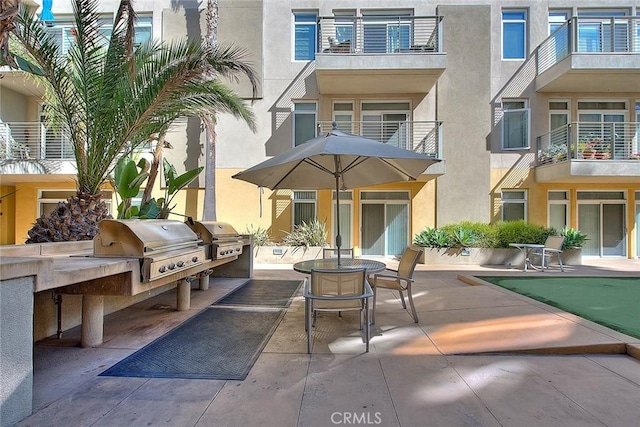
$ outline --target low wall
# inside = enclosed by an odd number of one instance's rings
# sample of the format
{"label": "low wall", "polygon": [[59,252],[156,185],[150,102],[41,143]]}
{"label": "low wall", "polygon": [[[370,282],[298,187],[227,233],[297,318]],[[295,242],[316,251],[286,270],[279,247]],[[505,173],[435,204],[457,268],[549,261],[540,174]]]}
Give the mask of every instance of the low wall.
{"label": "low wall", "polygon": [[312,259],[317,259],[323,257],[322,251],[323,247],[317,246],[308,247],[296,246],[262,246],[254,248],[254,262],[262,264],[275,264],[279,263],[286,264],[292,264],[301,261]]}
{"label": "low wall", "polygon": [[[461,248],[450,249],[420,248],[424,251],[419,261],[422,264],[444,264],[477,265],[520,265],[524,262],[524,257],[521,251],[516,248],[468,248],[464,250]],[[570,249],[564,251],[561,255],[562,263],[568,265],[582,265],[582,249]],[[551,264],[557,263],[555,258],[551,258]]]}

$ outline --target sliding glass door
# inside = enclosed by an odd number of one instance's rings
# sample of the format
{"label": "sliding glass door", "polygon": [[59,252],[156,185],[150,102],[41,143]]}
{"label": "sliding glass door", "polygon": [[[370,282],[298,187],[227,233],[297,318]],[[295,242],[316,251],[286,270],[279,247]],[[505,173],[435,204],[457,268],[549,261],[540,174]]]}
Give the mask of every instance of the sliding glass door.
{"label": "sliding glass door", "polygon": [[626,256],[626,228],[625,217],[626,203],[623,201],[603,200],[605,198],[623,197],[623,192],[578,192],[578,228],[589,237],[583,250],[583,256]]}
{"label": "sliding glass door", "polygon": [[409,244],[409,192],[377,192],[367,191],[361,193],[361,242],[363,255],[378,256],[398,256],[402,254]]}

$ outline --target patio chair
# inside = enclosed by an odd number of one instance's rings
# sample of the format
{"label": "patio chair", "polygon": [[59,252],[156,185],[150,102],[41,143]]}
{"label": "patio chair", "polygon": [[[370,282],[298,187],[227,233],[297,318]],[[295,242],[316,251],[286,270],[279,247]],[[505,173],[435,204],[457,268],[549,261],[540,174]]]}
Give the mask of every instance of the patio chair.
{"label": "patio chair", "polygon": [[546,240],[543,248],[532,251],[532,255],[536,255],[541,257],[541,270],[549,269],[549,262],[551,257],[555,256],[562,272],[564,272],[564,267],[561,259],[562,247],[564,242],[565,236],[549,236]]}
{"label": "patio chair", "polygon": [[370,336],[369,325],[369,304],[368,299],[373,296],[373,292],[366,278],[366,269],[327,270],[312,269],[310,279],[305,280],[303,295],[305,299],[305,328],[307,335],[307,352],[311,354],[311,330],[316,324],[318,311],[337,312],[352,310],[358,310],[360,315],[360,331],[364,325],[366,349],[368,353]]}
{"label": "patio chair", "polygon": [[[337,258],[338,252],[338,248],[323,248],[323,257],[324,259],[333,258]],[[354,252],[353,248],[340,248],[340,253],[341,257],[354,258]]]}
{"label": "patio chair", "polygon": [[406,292],[408,297],[414,322],[418,324],[418,318],[413,300],[412,291],[413,275],[422,251],[414,248],[408,247],[402,255],[397,270],[389,269],[386,272],[374,274],[372,280],[372,287],[374,292],[372,320],[375,324],[375,313],[377,293],[377,288],[384,288],[398,291],[403,308],[407,309],[403,293]]}

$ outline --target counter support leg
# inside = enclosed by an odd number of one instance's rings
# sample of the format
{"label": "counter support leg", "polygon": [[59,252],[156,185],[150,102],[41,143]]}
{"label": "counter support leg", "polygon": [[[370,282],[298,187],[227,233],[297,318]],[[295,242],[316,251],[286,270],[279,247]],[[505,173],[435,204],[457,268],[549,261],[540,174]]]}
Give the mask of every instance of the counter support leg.
{"label": "counter support leg", "polygon": [[181,279],[183,280],[178,281],[177,290],[177,311],[187,311],[190,307],[190,300],[191,286],[189,281],[185,279]]}
{"label": "counter support leg", "polygon": [[82,300],[82,314],[81,337],[81,347],[90,347],[102,344],[103,342],[104,314],[104,296],[96,295],[83,295]]}
{"label": "counter support leg", "polygon": [[199,278],[199,289],[204,291],[209,289],[209,284],[210,276],[208,275],[201,275]]}

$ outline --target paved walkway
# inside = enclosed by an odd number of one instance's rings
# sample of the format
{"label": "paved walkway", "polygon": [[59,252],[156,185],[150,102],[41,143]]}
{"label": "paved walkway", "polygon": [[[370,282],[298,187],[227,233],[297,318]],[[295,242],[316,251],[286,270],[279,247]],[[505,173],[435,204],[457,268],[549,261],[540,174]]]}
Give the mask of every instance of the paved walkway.
{"label": "paved walkway", "polygon": [[[370,353],[364,353],[364,345],[352,314],[322,316],[318,322],[312,355],[306,355],[303,299],[298,295],[245,381],[193,380],[99,377],[99,373],[187,319],[238,285],[237,279],[214,282],[208,291],[193,291],[191,311],[174,312],[175,291],[171,291],[105,317],[105,344],[95,348],[73,347],[79,339],[79,327],[66,332],[62,341],[46,340],[35,345],[34,414],[21,422],[20,426],[297,426],[368,425],[393,426],[636,426],[640,419],[640,360],[626,354],[627,349],[638,352],[639,341],[491,285],[470,286],[465,277],[477,274],[552,274],[495,268],[419,266],[416,275],[415,297],[420,322],[416,325],[391,292],[380,293]],[[565,275],[640,275],[640,260],[597,261],[578,267],[569,267]],[[304,278],[287,266],[256,266],[255,278]]]}

